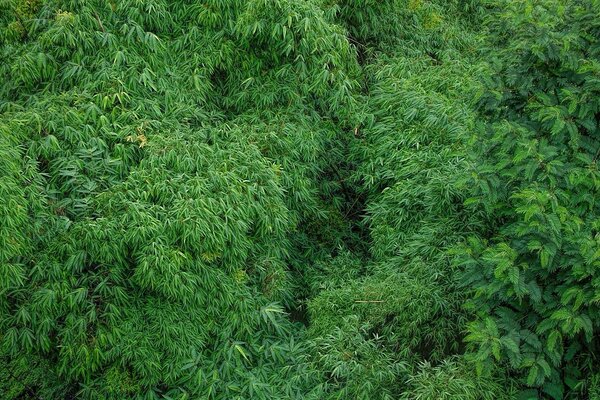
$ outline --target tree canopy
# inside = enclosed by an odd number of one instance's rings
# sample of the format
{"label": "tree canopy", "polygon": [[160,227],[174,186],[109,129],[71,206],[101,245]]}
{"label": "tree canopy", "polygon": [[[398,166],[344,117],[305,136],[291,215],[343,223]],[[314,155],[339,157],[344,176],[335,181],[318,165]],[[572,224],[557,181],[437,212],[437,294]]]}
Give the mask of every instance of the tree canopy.
{"label": "tree canopy", "polygon": [[600,0],[0,0],[0,399],[391,399],[600,399],[599,343],[600,317]]}

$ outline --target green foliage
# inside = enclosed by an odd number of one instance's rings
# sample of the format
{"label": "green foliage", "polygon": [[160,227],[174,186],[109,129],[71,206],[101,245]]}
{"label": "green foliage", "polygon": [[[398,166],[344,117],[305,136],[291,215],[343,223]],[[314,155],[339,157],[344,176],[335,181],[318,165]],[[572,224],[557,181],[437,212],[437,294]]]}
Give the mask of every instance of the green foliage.
{"label": "green foliage", "polygon": [[585,382],[583,387],[587,391],[588,399],[593,400],[600,399],[600,375],[596,373],[588,378]]}
{"label": "green foliage", "polygon": [[[350,178],[364,204],[366,216],[360,222],[369,233],[368,262],[361,261],[357,253],[353,261],[345,252],[324,265],[316,263],[320,293],[308,302],[309,334],[316,345],[362,355],[351,359],[322,357],[316,359],[317,368],[328,370],[336,377],[331,392],[343,399],[353,394],[367,398],[397,398],[403,393],[407,396],[420,396],[417,389],[407,386],[406,376],[413,364],[427,360],[437,363],[461,350],[461,331],[468,319],[466,313],[461,310],[464,296],[455,284],[455,273],[448,250],[479,225],[464,209],[465,192],[458,186],[468,170],[467,147],[475,122],[474,95],[480,86],[474,78],[479,72],[477,56],[471,49],[478,44],[478,37],[469,31],[469,23],[430,25],[445,10],[441,4],[395,4],[384,2],[362,10],[382,18],[395,18],[394,24],[372,25],[369,32],[355,35],[371,36],[368,40],[393,46],[391,51],[374,50],[363,70],[366,81],[358,124],[353,129],[353,138],[349,145],[349,156],[355,168]],[[386,28],[401,27],[402,32],[394,36],[377,29],[381,26]],[[378,349],[381,356],[376,358],[362,352],[366,348]],[[355,265],[355,276],[345,273],[349,265]],[[350,9],[351,4],[343,4],[341,16]],[[386,15],[376,12],[378,7],[387,8]],[[476,399],[481,392],[474,387],[471,392]],[[377,373],[365,373],[377,364]],[[449,7],[453,15],[460,15],[456,9]],[[323,360],[336,360],[331,366]],[[333,274],[329,269],[339,266]]]}
{"label": "green foliage", "polygon": [[473,356],[480,370],[488,368],[493,360],[505,363],[520,376],[527,386],[539,388],[539,396],[557,399],[569,396],[577,397],[577,382],[591,373],[593,362],[589,354],[596,352],[599,315],[598,300],[598,191],[599,173],[596,162],[600,145],[598,140],[600,107],[599,97],[600,3],[575,1],[507,2],[498,2],[490,15],[490,62],[486,91],[481,101],[487,119],[477,139],[477,157],[472,178],[467,184],[475,189],[469,202],[473,208],[484,212],[487,223],[480,236],[469,241],[461,252],[460,263],[466,268],[465,283],[472,287],[475,295],[469,306],[479,314],[466,339],[475,347]]}
{"label": "green foliage", "polygon": [[39,357],[28,355],[12,358],[1,356],[0,361],[0,392],[4,398],[12,399],[15,398],[32,399],[38,397],[52,399],[65,398],[70,395],[68,386],[60,383],[57,375],[51,372],[52,368],[49,361]]}
{"label": "green foliage", "polygon": [[332,167],[325,154],[336,154],[336,127],[330,120],[339,108],[351,113],[353,53],[342,32],[313,2],[280,1],[177,3],[47,1],[40,7],[26,39],[3,36],[1,75],[6,78],[0,88],[2,186],[3,201],[0,256],[3,270],[0,295],[2,349],[11,360],[23,353],[48,361],[47,374],[38,387],[12,386],[4,397],[37,396],[55,390],[85,398],[291,398],[301,387],[292,385],[282,367],[293,364],[302,351],[293,338],[299,334],[281,307],[294,302],[287,262],[296,256],[289,240],[303,236],[306,228],[339,219],[337,207],[326,204],[335,189],[324,176]]}
{"label": "green foliage", "polygon": [[439,366],[433,366],[426,362],[419,365],[417,371],[407,379],[410,389],[403,393],[400,399],[422,400],[420,399],[459,400],[510,399],[515,397],[510,388],[503,387],[493,380],[478,377],[465,361],[459,358],[452,358],[443,361]]}
{"label": "green foliage", "polygon": [[5,399],[477,399],[558,398],[597,397],[598,276],[598,139],[600,107],[600,5],[597,1],[419,0],[123,0],[0,0],[0,355],[0,398]]}
{"label": "green foliage", "polygon": [[[399,381],[399,377],[403,376],[406,370],[406,366],[386,343],[377,337],[373,337],[367,326],[359,327],[359,319],[355,316],[351,315],[343,319],[342,327],[334,327],[325,335],[308,341],[310,356],[306,364],[308,369],[324,376],[316,376],[321,383],[315,387],[319,394],[314,398],[325,399],[355,398],[360,399],[396,399],[403,388]],[[349,330],[348,326],[357,327]]]}

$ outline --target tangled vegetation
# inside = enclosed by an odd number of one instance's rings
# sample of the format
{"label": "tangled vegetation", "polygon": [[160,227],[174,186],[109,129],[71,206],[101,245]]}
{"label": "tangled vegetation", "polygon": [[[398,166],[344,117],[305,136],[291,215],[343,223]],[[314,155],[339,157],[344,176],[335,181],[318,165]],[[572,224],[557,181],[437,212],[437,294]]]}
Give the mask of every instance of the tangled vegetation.
{"label": "tangled vegetation", "polygon": [[0,399],[432,399],[600,399],[600,168],[600,0],[0,0]]}

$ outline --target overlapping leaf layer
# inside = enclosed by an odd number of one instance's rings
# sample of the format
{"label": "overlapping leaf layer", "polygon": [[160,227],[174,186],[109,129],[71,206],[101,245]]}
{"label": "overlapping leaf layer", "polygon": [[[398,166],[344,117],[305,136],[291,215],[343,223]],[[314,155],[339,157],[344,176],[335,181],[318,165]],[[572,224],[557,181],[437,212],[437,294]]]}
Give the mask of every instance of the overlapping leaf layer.
{"label": "overlapping leaf layer", "polygon": [[600,379],[594,362],[599,327],[597,161],[599,151],[600,5],[597,1],[369,0],[84,0],[2,0],[0,10],[0,397],[10,399],[413,399],[592,398],[600,392]]}

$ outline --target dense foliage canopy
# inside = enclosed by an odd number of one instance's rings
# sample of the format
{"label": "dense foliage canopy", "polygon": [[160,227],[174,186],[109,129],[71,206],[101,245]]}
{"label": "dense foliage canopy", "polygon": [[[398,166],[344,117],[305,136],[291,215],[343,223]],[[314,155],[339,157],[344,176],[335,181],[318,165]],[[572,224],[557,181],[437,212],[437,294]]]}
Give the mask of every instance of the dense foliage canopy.
{"label": "dense foliage canopy", "polygon": [[0,0],[0,399],[316,399],[600,399],[600,169],[600,0]]}

